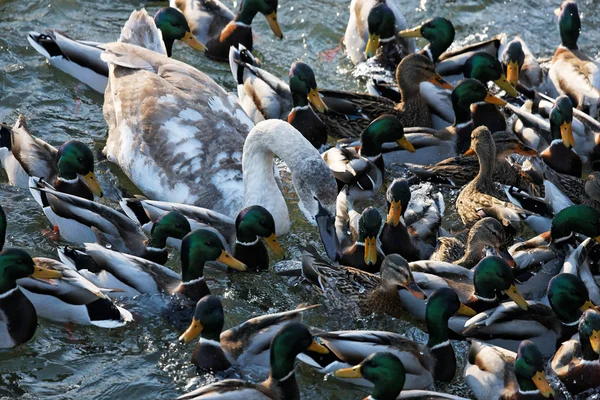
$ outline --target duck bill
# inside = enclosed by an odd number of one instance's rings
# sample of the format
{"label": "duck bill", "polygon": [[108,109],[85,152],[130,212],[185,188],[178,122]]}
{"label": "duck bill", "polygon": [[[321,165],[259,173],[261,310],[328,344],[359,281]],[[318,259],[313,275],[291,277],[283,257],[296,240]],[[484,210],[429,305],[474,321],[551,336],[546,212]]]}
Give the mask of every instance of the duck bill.
{"label": "duck bill", "polygon": [[235,258],[225,250],[222,250],[222,252],[218,259],[215,261],[217,261],[224,264],[233,269],[240,271],[245,271],[247,270],[247,266],[243,263]]}
{"label": "duck bill", "polygon": [[513,97],[517,97],[518,94],[515,88],[516,84],[514,86],[508,81],[506,76],[503,73],[500,78],[494,81],[495,84],[502,89],[509,95]]}
{"label": "duck bill", "polygon": [[560,17],[561,9],[559,6],[558,8],[554,9],[554,12],[555,16]]}
{"label": "duck bill", "polygon": [[587,310],[591,309],[595,309],[595,305],[589,300],[587,300],[580,308],[581,311],[584,312]]}
{"label": "duck bill", "polygon": [[409,142],[407,138],[403,136],[403,137],[395,142],[402,148],[410,152],[414,152],[413,153],[416,151],[413,145]]}
{"label": "duck bill", "polygon": [[501,106],[505,106],[507,103],[507,102],[489,93],[488,93],[485,98],[484,101],[489,104],[492,104]]}
{"label": "duck bill", "polygon": [[600,354],[600,330],[593,330],[589,340],[592,348],[595,353]]}
{"label": "duck bill", "polygon": [[506,248],[502,246],[503,247],[497,247],[496,250],[499,255],[511,268],[515,268],[516,264],[515,260],[514,259],[510,253],[508,252]]}
{"label": "duck bill", "polygon": [[320,96],[318,91],[315,87],[315,89],[311,89],[308,95],[308,98],[312,106],[318,111],[322,113],[323,112],[327,111],[327,107]]}
{"label": "duck bill", "polygon": [[412,280],[410,280],[403,285],[403,287],[407,290],[415,297],[422,300],[426,299],[426,295],[425,294],[422,290],[417,284],[417,283]]}
{"label": "duck bill", "polygon": [[205,52],[207,51],[207,49],[202,43],[197,40],[193,34],[192,34],[189,30],[181,40],[195,50]]}
{"label": "duck bill", "polygon": [[399,224],[402,213],[402,205],[400,201],[392,201],[388,214],[387,219],[387,224],[394,227],[398,225]]}
{"label": "duck bill", "polygon": [[318,199],[317,199],[319,210],[315,217],[316,222],[320,235],[321,239],[328,257],[332,260],[337,261],[341,260],[341,248],[339,240],[336,234],[334,223],[334,219],[327,209],[324,208]]}
{"label": "duck bill", "polygon": [[367,237],[364,242],[364,260],[365,264],[370,265],[375,265],[377,262],[377,246],[375,237]]}
{"label": "duck bill", "polygon": [[464,156],[472,156],[476,154],[473,148],[469,148],[463,155]]}
{"label": "duck bill", "polygon": [[272,31],[277,38],[281,39],[283,38],[283,34],[278,22],[277,18],[277,14],[274,10],[273,12],[267,15],[266,16],[267,21]]}
{"label": "duck bill", "polygon": [[598,236],[594,238],[595,241],[600,244],[600,236]]}
{"label": "duck bill", "polygon": [[327,354],[329,353],[329,349],[322,345],[318,343],[313,339],[313,340],[310,346],[309,346],[307,350],[310,351],[315,352],[319,354]]}
{"label": "duck bill", "polygon": [[538,155],[538,152],[534,149],[521,143],[520,143],[514,151],[515,154],[519,154],[525,156],[534,156]]}
{"label": "duck bill", "polygon": [[573,148],[575,143],[574,144],[574,139],[572,129],[572,123],[570,122],[562,122],[564,123],[560,126],[561,136],[564,145],[569,149]]}
{"label": "duck bill", "polygon": [[441,88],[450,90],[454,88],[453,87],[450,83],[443,79],[440,75],[436,73],[433,77],[432,77],[427,81]]}
{"label": "duck bill", "polygon": [[368,59],[374,56],[379,45],[380,41],[380,39],[379,35],[374,34],[370,34],[369,37],[366,48],[365,53],[365,58]]}
{"label": "duck bill", "polygon": [[460,307],[457,313],[464,316],[471,317],[477,315],[477,312],[470,307],[465,305],[466,304],[461,303],[460,306]]}
{"label": "duck bill", "polygon": [[518,62],[516,61],[509,61],[507,65],[507,79],[508,81],[512,86],[517,87],[518,83],[519,73],[519,69]]}
{"label": "duck bill", "polygon": [[57,279],[62,277],[62,273],[59,271],[52,270],[45,268],[37,266],[34,266],[34,271],[31,275],[31,277],[38,279]]}
{"label": "duck bill", "polygon": [[103,197],[103,192],[95,175],[94,172],[89,172],[88,174],[81,176],[81,177],[90,190],[95,196],[99,197]]}
{"label": "duck bill", "polygon": [[267,245],[276,256],[276,257],[283,258],[285,257],[285,254],[278,241],[277,237],[275,233],[274,233],[264,239]]}
{"label": "duck bill", "polygon": [[421,29],[422,27],[421,25],[414,28],[401,31],[399,34],[400,37],[405,38],[413,38],[422,37]]}
{"label": "duck bill", "polygon": [[515,284],[513,283],[505,293],[508,297],[516,303],[520,308],[524,310],[528,310],[529,307],[527,302],[526,301],[522,296],[518,290]]}
{"label": "duck bill", "polygon": [[359,365],[354,367],[341,369],[334,372],[334,376],[340,378],[362,378],[363,376],[361,370],[361,365]]}
{"label": "duck bill", "polygon": [[178,340],[187,344],[189,343],[197,337],[202,332],[203,328],[202,323],[194,318],[193,318],[191,323],[187,330],[180,336]]}
{"label": "duck bill", "polygon": [[533,382],[536,387],[540,392],[543,397],[548,398],[555,395],[554,391],[551,387],[543,371],[537,371],[533,378]]}

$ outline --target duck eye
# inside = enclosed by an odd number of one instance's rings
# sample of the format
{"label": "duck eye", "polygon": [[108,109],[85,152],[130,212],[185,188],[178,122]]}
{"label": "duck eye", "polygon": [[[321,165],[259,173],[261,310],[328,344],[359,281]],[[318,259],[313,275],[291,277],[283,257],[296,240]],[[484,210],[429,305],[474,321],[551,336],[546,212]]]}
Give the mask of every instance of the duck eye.
{"label": "duck eye", "polygon": [[83,157],[78,157],[78,161],[81,163],[85,162],[84,161]]}

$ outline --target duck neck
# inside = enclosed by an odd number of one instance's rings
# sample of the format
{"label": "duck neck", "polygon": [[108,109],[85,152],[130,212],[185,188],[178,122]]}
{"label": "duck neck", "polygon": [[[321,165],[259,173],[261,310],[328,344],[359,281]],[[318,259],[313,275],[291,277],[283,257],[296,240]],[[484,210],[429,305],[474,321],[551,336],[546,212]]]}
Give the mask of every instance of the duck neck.
{"label": "duck neck", "polygon": [[174,43],[175,40],[173,38],[165,37],[164,32],[163,35],[163,40],[165,47],[168,58],[172,56],[172,50]]}
{"label": "duck neck", "polygon": [[300,107],[307,107],[308,105],[308,99],[306,95],[307,94],[303,94],[292,92],[293,107],[295,108]]}
{"label": "duck neck", "polygon": [[168,234],[159,229],[155,229],[151,234],[151,236],[147,243],[147,247],[150,247],[156,249],[162,249],[166,248],[166,243],[168,238]]}
{"label": "duck neck", "polygon": [[471,121],[471,113],[469,109],[463,107],[456,102],[453,97],[453,109],[455,114],[455,118],[453,126],[458,127],[456,128],[463,126]]}
{"label": "duck neck", "polygon": [[476,184],[478,188],[487,187],[493,184],[493,180],[492,180],[495,163],[495,157],[491,156],[486,153],[481,154],[477,154],[478,159],[479,163],[479,170],[478,174],[475,179]]}
{"label": "duck neck", "polygon": [[456,261],[455,264],[460,265],[467,268],[472,268],[480,261],[482,257],[482,253],[484,246],[484,244],[475,239],[475,235],[470,233],[467,243],[465,253],[463,257]]}
{"label": "duck neck", "polygon": [[435,64],[438,62],[439,58],[448,48],[451,44],[451,42],[448,43],[448,40],[444,39],[445,40],[434,40],[424,47],[425,51],[429,53],[431,59],[433,64]]}
{"label": "duck neck", "polygon": [[531,378],[527,378],[516,374],[516,378],[518,383],[520,395],[524,397],[537,397],[541,394],[533,382]]}

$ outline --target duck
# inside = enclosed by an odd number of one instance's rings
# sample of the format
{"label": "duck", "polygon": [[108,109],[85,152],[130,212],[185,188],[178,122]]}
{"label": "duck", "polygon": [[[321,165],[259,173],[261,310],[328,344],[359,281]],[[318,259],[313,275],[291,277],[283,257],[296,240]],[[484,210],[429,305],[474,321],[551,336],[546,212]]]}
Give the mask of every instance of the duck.
{"label": "duck", "polygon": [[295,377],[294,361],[297,355],[308,349],[325,354],[327,353],[327,349],[315,341],[308,329],[300,323],[294,322],[286,325],[277,332],[270,343],[270,374],[266,380],[258,384],[249,383],[242,380],[230,379],[213,383],[178,397],[181,400],[198,400],[218,397],[267,399],[280,400],[294,398],[299,398],[299,389]]}
{"label": "duck", "polygon": [[347,266],[355,268],[359,270],[374,274],[380,271],[381,266],[384,255],[378,243],[378,238],[382,225],[382,216],[376,208],[369,206],[362,213],[358,219],[356,230],[356,239],[353,243],[342,249],[340,262]]}
{"label": "duck", "polygon": [[397,33],[408,28],[406,20],[397,3],[393,1],[379,0],[352,0],[349,7],[350,13],[343,41],[348,55],[352,63],[356,65],[375,55],[380,44],[394,49],[385,52],[399,53],[400,58],[415,52],[415,39],[403,38]]}
{"label": "duck", "polygon": [[465,375],[466,382],[478,400],[494,398],[505,400],[509,399],[522,400],[528,399],[537,400],[553,397],[555,393],[551,387],[545,374],[543,355],[533,341],[526,340],[522,341],[516,354],[511,351],[475,340],[472,340],[470,344]]}
{"label": "duck", "polygon": [[414,148],[404,136],[404,129],[399,119],[395,115],[385,114],[372,121],[362,133],[360,139],[360,147],[358,151],[351,147],[333,147],[322,154],[322,158],[332,171],[340,189],[348,185],[348,195],[355,199],[363,199],[372,197],[379,192],[383,184],[385,176],[385,166],[382,154],[382,147],[384,143],[395,142],[402,148],[414,152]]}
{"label": "duck", "polygon": [[31,134],[29,130],[24,116],[20,114],[13,127],[0,126],[0,161],[7,174],[10,184],[18,187],[29,188],[29,177],[35,176],[53,184],[58,191],[93,200],[94,196],[103,197],[103,192],[94,173],[94,156],[89,147],[80,141],[72,140],[67,141],[58,149]]}
{"label": "duck", "polygon": [[355,366],[338,370],[333,373],[335,377],[348,379],[349,378],[364,378],[373,384],[373,389],[371,395],[366,398],[381,400],[393,400],[399,398],[424,398],[434,400],[466,400],[465,398],[453,395],[425,390],[403,390],[406,380],[406,370],[402,361],[394,354],[387,352],[374,352]]}
{"label": "duck", "polygon": [[30,341],[37,330],[37,311],[31,302],[23,293],[15,281],[21,278],[32,277],[38,279],[56,279],[62,276],[59,271],[47,270],[35,265],[34,261],[28,253],[19,249],[3,249],[0,253],[0,265],[4,272],[0,281],[0,308],[4,316],[0,324],[0,348],[11,348]]}
{"label": "duck", "polygon": [[[104,44],[96,42],[75,40],[58,30],[48,30],[44,33],[30,31],[27,38],[32,47],[47,59],[50,64],[90,87],[98,93],[104,94],[108,81],[109,70],[108,66],[101,58]],[[174,8],[164,7],[157,12],[153,18],[155,26],[161,31],[165,52],[170,58],[175,40],[181,40],[195,50],[202,51],[206,50],[205,46],[197,40],[191,32],[188,22],[184,16]],[[122,39],[128,42],[127,38]]]}
{"label": "duck", "polygon": [[[355,365],[367,357],[376,349],[394,354],[408,367],[405,385],[405,389],[422,389],[430,386],[436,381],[449,382],[454,378],[456,370],[456,356],[449,339],[448,319],[455,313],[474,316],[475,312],[462,304],[455,292],[447,288],[443,288],[433,292],[427,302],[427,315],[426,319],[429,338],[426,345],[422,345],[399,334],[380,331],[340,331],[326,332],[313,329],[313,335],[319,339],[320,343],[329,350],[329,354],[324,356],[307,351],[300,354],[298,358],[302,361],[316,368],[322,373],[326,374],[331,373],[338,369]],[[352,381],[349,383],[362,384],[367,383],[360,381]]]}
{"label": "duck", "polygon": [[66,246],[58,250],[59,257],[63,263],[78,271],[83,276],[99,287],[115,289],[114,293],[108,293],[113,297],[131,297],[146,293],[159,293],[174,294],[179,293],[195,302],[210,292],[204,279],[204,267],[206,263],[220,263],[237,271],[246,271],[247,267],[225,250],[219,237],[211,229],[201,228],[188,233],[182,240],[181,251],[181,275],[164,266],[145,259],[109,249],[96,243],[87,243],[82,247]]}
{"label": "duck", "polygon": [[253,50],[253,32],[251,24],[255,16],[259,13],[264,15],[273,33],[277,38],[282,39],[283,35],[277,19],[278,0],[243,0],[236,15],[220,1],[202,0],[170,0],[170,6],[179,10],[189,23],[193,33],[201,43],[205,43],[207,49],[206,53],[209,58],[219,61],[227,61],[230,47],[241,44],[249,50]]}
{"label": "duck", "polygon": [[530,91],[537,88],[543,83],[544,75],[538,61],[533,55],[524,41],[518,35],[509,42],[502,53],[502,62],[506,69],[506,76],[508,81],[513,87],[517,88],[520,86]]}
{"label": "duck", "polygon": [[349,304],[356,305],[361,313],[368,314],[379,312],[385,313],[395,318],[400,318],[402,314],[402,305],[398,296],[399,289],[405,289],[420,300],[426,298],[423,292],[416,284],[406,261],[400,256],[396,254],[389,255],[384,258],[381,265],[380,276],[347,266],[334,266],[317,254],[315,248],[305,248],[302,252],[302,275],[306,282],[325,295],[337,295],[345,297],[341,300],[346,310]]}
{"label": "duck", "polygon": [[303,313],[320,305],[306,306],[302,305],[293,310],[258,316],[222,332],[224,321],[224,311],[220,298],[213,295],[207,295],[197,302],[192,320],[187,330],[179,337],[179,341],[187,344],[201,334],[201,337],[194,349],[191,360],[198,370],[205,371],[219,371],[226,370],[234,364],[251,367],[269,367],[269,357],[270,345],[274,335],[286,324],[301,322]]}
{"label": "duck", "polygon": [[478,175],[462,189],[457,198],[456,205],[459,216],[463,224],[469,227],[482,218],[482,214],[501,218],[504,226],[520,227],[520,217],[530,213],[508,202],[500,199],[502,194],[495,185],[492,176],[495,164],[495,145],[490,132],[486,127],[479,127],[471,133],[471,146],[467,154],[474,152],[478,158],[480,167]]}
{"label": "duck", "polygon": [[598,109],[597,103],[600,99],[600,69],[597,62],[592,59],[578,47],[577,42],[581,29],[581,23],[577,3],[571,0],[565,0],[555,12],[558,17],[558,22],[561,39],[561,44],[557,49],[552,59],[550,68],[548,72],[548,77],[560,95],[567,95],[579,110],[586,109],[593,118],[597,117]]}
{"label": "duck", "polygon": [[454,157],[467,151],[469,147],[470,135],[474,128],[470,108],[471,104],[482,101],[490,104],[505,105],[505,101],[490,94],[486,88],[477,80],[469,78],[459,82],[452,92],[452,101],[455,118],[452,126],[439,130],[420,128],[405,128],[405,135],[417,152],[410,154],[404,151],[394,151],[386,152],[384,156],[386,163],[406,163],[424,165],[433,165],[449,157]]}
{"label": "duck", "polygon": [[399,254],[409,262],[429,258],[434,249],[435,241],[441,224],[444,205],[443,198],[439,192],[430,196],[418,194],[412,202],[422,209],[418,218],[407,218],[406,212],[411,201],[412,195],[408,180],[397,178],[387,187],[386,196],[388,210],[387,217],[380,235],[381,248],[384,254]]}
{"label": "duck", "polygon": [[568,390],[572,395],[576,395],[589,389],[597,388],[600,384],[599,374],[600,370],[600,313],[592,308],[584,312],[578,324],[579,340],[570,340],[562,344],[550,362],[550,368],[554,373],[565,385]]}
{"label": "duck", "polygon": [[[497,182],[506,185],[517,187],[525,190],[530,189],[535,185],[533,181],[517,163],[509,163],[506,158],[512,154],[532,157],[538,154],[536,150],[526,145],[513,133],[509,131],[499,131],[492,134],[496,149],[496,161],[493,178]],[[433,165],[406,164],[410,172],[418,179],[460,187],[472,181],[477,175],[479,168],[477,158],[458,156],[443,160]]]}

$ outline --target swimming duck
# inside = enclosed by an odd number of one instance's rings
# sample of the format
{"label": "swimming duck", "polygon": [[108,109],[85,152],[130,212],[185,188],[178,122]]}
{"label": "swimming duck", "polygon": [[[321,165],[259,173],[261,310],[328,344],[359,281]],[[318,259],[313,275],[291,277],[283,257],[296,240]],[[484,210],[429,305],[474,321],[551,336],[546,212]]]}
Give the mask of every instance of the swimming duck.
{"label": "swimming duck", "polygon": [[0,324],[0,348],[10,348],[29,341],[33,336],[37,327],[37,314],[34,307],[17,285],[16,280],[30,276],[39,279],[55,279],[61,277],[61,272],[46,270],[39,266],[36,266],[29,254],[22,250],[16,249],[5,249],[0,252],[0,268],[4,271],[0,280],[0,308],[4,317]]}
{"label": "swimming duck", "polygon": [[592,308],[583,313],[578,325],[579,336],[579,340],[570,340],[562,344],[550,363],[552,370],[565,385],[572,395],[576,395],[584,391],[600,386],[600,313]]}
{"label": "swimming duck", "polygon": [[234,15],[228,8],[219,1],[205,0],[170,0],[170,6],[181,11],[189,23],[193,33],[199,41],[205,44],[207,49],[207,56],[218,61],[227,61],[230,47],[237,47],[239,43],[249,50],[253,50],[253,33],[251,25],[256,14],[260,13],[264,15],[273,33],[277,38],[282,39],[283,35],[277,19],[278,0],[244,0],[240,2],[238,13]]}
{"label": "swimming duck", "polygon": [[388,211],[387,218],[380,235],[381,247],[385,255],[396,253],[401,255],[408,261],[414,261],[429,258],[433,252],[438,230],[441,224],[443,211],[443,199],[440,193],[436,193],[432,197],[419,195],[415,200],[423,209],[419,218],[408,221],[405,215],[412,196],[408,181],[397,178],[389,186],[386,193]]}
{"label": "swimming duck", "polygon": [[409,27],[406,20],[397,3],[393,1],[379,0],[353,0],[349,6],[350,14],[344,37],[344,43],[349,57],[355,65],[374,55],[380,44],[398,47],[396,52],[400,52],[401,58],[416,51],[414,39],[404,39],[397,33]]}
{"label": "swimming duck", "polygon": [[[426,388],[433,384],[434,380],[447,382],[453,380],[456,369],[456,360],[453,348],[449,341],[448,319],[457,312],[473,316],[476,312],[461,304],[456,294],[450,289],[438,289],[427,299],[427,330],[429,334],[429,339],[426,345],[421,345],[399,334],[379,331],[345,331],[323,332],[313,329],[313,335],[329,350],[329,354],[324,356],[307,351],[297,356],[300,360],[316,368],[322,373],[328,374],[340,368],[344,368],[355,365],[370,355],[375,349],[391,353],[399,357],[407,367],[407,374],[404,388],[409,389]],[[364,384],[361,380],[349,383]]]}
{"label": "swimming duck", "polygon": [[31,135],[26,124],[25,117],[21,114],[12,129],[4,126],[0,127],[0,161],[7,173],[10,184],[25,188],[29,188],[29,176],[35,176],[53,184],[58,191],[71,194],[91,200],[94,195],[102,197],[103,193],[94,172],[94,156],[89,147],[79,141],[71,140],[66,142],[58,149]]}
{"label": "swimming duck", "polygon": [[415,282],[407,262],[401,256],[394,254],[386,256],[381,264],[381,277],[355,268],[343,266],[334,266],[319,256],[314,249],[304,249],[302,253],[302,275],[306,281],[325,294],[333,292],[343,297],[341,300],[347,310],[348,303],[355,303],[362,313],[369,314],[376,312],[382,312],[399,319],[402,312],[402,306],[398,296],[399,289],[406,289],[416,298],[424,299],[425,295]]}
{"label": "swimming duck", "polygon": [[518,400],[539,400],[554,396],[554,391],[551,387],[544,373],[544,362],[542,354],[536,345],[528,340],[524,340],[519,346],[517,354],[503,348],[472,340],[470,345],[465,376],[466,381],[478,400],[494,398],[505,400],[511,399]]}
{"label": "swimming duck", "polygon": [[541,68],[537,60],[530,51],[525,42],[517,35],[513,40],[508,43],[502,54],[502,62],[506,69],[507,80],[512,86],[516,88],[520,85],[526,89],[530,90],[535,89],[542,83],[544,76]]}
{"label": "swimming duck", "polygon": [[348,247],[342,250],[342,254],[340,262],[347,266],[371,273],[376,273],[380,271],[382,261],[385,256],[378,243],[378,238],[382,223],[382,219],[381,215],[377,209],[372,207],[367,207],[360,216],[358,220],[357,237],[356,241]]}
{"label": "swimming duck", "polygon": [[[89,86],[97,92],[104,94],[108,81],[109,69],[107,64],[101,58],[104,44],[91,41],[80,41],[72,39],[62,32],[55,30],[47,30],[44,34],[32,31],[28,33],[28,40],[34,49],[47,58],[50,64]],[[166,54],[170,57],[172,53],[172,48],[175,40],[181,40],[196,50],[205,51],[204,45],[197,40],[191,32],[188,22],[182,14],[172,7],[164,7],[157,12],[154,17],[154,23],[161,32]],[[129,42],[125,37],[123,41]]]}
{"label": "swimming duck", "polygon": [[179,341],[187,344],[199,335],[201,336],[193,351],[191,361],[199,370],[221,371],[227,369],[233,364],[252,366],[269,367],[269,354],[272,338],[282,327],[290,323],[301,322],[303,312],[319,306],[300,306],[294,310],[271,314],[262,315],[251,319],[239,325],[222,332],[224,321],[224,313],[221,301],[217,296],[209,295],[202,298],[197,302],[192,321],[188,329],[179,337]]}
{"label": "swimming duck", "polygon": [[423,390],[413,390],[403,391],[406,379],[406,371],[402,361],[396,355],[386,352],[378,352],[370,355],[356,366],[335,371],[333,375],[339,378],[363,378],[371,382],[374,386],[372,393],[366,399],[387,400],[393,400],[403,398],[424,398],[432,400],[467,400],[458,396],[447,394]]}
{"label": "swimming duck", "polygon": [[598,102],[600,98],[600,69],[597,62],[593,60],[576,46],[581,29],[581,25],[577,2],[570,0],[565,0],[555,12],[558,17],[558,21],[561,39],[561,44],[554,54],[548,76],[560,94],[569,96],[573,101],[575,106],[579,109],[586,109],[593,118],[597,117],[598,111]]}
{"label": "swimming duck", "polygon": [[87,243],[81,248],[67,246],[58,250],[60,259],[99,287],[117,289],[111,296],[126,296],[131,297],[144,293],[180,293],[195,301],[209,293],[206,283],[203,278],[205,264],[217,262],[239,271],[245,271],[246,267],[243,263],[233,257],[225,250],[219,237],[211,229],[197,229],[183,237],[181,248],[181,276],[170,269],[159,264],[137,257],[115,251],[93,243]]}
{"label": "swimming duck", "polygon": [[205,386],[179,397],[181,400],[225,398],[269,399],[278,400],[299,398],[299,389],[295,377],[294,361],[297,355],[308,349],[324,354],[328,353],[327,349],[317,343],[304,325],[294,322],[286,325],[277,332],[273,338],[270,347],[270,373],[268,379],[258,384],[252,384],[241,380],[231,379],[221,381]]}
{"label": "swimming duck", "polygon": [[404,136],[404,129],[399,119],[395,115],[385,114],[372,121],[361,135],[359,151],[353,148],[333,147],[322,154],[323,159],[333,172],[340,190],[347,184],[349,188],[348,195],[355,199],[369,198],[378,193],[383,183],[385,174],[385,167],[382,154],[382,147],[384,143],[395,142],[402,148],[411,151],[415,150]]}

